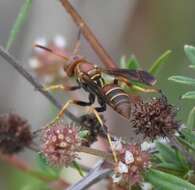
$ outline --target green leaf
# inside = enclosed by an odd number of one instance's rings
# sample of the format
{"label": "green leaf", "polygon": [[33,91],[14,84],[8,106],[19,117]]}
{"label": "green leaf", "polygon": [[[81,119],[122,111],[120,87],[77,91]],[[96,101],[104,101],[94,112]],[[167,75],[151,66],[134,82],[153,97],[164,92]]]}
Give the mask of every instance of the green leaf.
{"label": "green leaf", "polygon": [[129,59],[127,63],[127,68],[130,69],[138,69],[140,66],[138,61],[134,55],[132,55]]}
{"label": "green leaf", "polygon": [[195,137],[195,131],[193,131],[188,128],[185,128],[181,130],[182,137],[183,135],[187,141],[188,140],[190,142],[195,144],[195,139],[194,141]]}
{"label": "green leaf", "polygon": [[185,45],[184,48],[185,53],[188,58],[189,59],[191,63],[195,65],[195,47],[189,45]]}
{"label": "green leaf", "polygon": [[195,146],[189,142],[189,141],[184,139],[180,137],[177,138],[180,142],[181,143],[187,147],[189,149],[190,149],[195,152]]}
{"label": "green leaf", "polygon": [[195,107],[193,107],[188,116],[187,122],[187,126],[190,130],[194,130],[192,129],[195,128]]}
{"label": "green leaf", "polygon": [[188,92],[181,96],[183,97],[180,98],[185,99],[195,99],[195,91],[190,91]]}
{"label": "green leaf", "polygon": [[172,52],[171,50],[168,50],[164,52],[152,65],[149,70],[149,74],[150,73],[153,75],[157,74],[160,69],[161,66],[166,63],[166,62],[168,58]]}
{"label": "green leaf", "polygon": [[181,76],[172,76],[167,79],[178,83],[189,85],[195,85],[195,79],[189,77]]}
{"label": "green leaf", "polygon": [[134,55],[130,55],[132,56],[127,60],[125,56],[122,56],[120,60],[120,64],[121,68],[130,69],[138,69],[140,66],[138,61]]}
{"label": "green leaf", "polygon": [[16,36],[25,20],[27,16],[29,10],[32,4],[32,0],[26,0],[21,8],[21,9],[12,28],[10,34],[6,45],[6,49],[9,50],[16,37]]}
{"label": "green leaf", "polygon": [[151,169],[147,171],[145,175],[146,180],[148,181],[157,188],[160,188],[164,190],[175,190],[173,189],[180,190],[185,190],[183,189],[190,190],[195,190],[195,186],[192,184],[180,178],[170,174],[160,171],[153,169]]}
{"label": "green leaf", "polygon": [[159,162],[158,167],[159,167],[170,170],[179,171],[177,172],[182,172],[183,171],[182,168],[180,168],[176,165],[170,163],[164,162],[160,163]]}
{"label": "green leaf", "polygon": [[157,142],[156,143],[157,150],[158,150],[161,157],[164,161],[170,163],[174,163],[178,166],[180,166],[180,162],[176,159],[176,154],[175,150],[170,147],[170,146]]}

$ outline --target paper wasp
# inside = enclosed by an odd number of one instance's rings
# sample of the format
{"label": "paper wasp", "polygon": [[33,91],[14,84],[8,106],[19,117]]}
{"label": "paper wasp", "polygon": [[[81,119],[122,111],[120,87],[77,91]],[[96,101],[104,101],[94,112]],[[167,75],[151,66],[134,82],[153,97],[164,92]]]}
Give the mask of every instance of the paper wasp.
{"label": "paper wasp", "polygon": [[[58,116],[61,117],[69,104],[76,104],[82,106],[91,106],[95,101],[96,97],[100,107],[95,107],[94,110],[98,112],[102,112],[106,110],[107,105],[111,106],[114,110],[124,117],[130,119],[131,106],[131,102],[129,94],[124,91],[118,82],[122,82],[126,84],[131,87],[132,83],[129,81],[134,81],[142,83],[150,86],[155,85],[156,79],[147,72],[143,70],[133,70],[117,68],[105,69],[99,67],[89,62],[84,58],[78,55],[74,55],[69,58],[57,53],[52,50],[47,48],[40,45],[36,45],[36,47],[44,49],[61,57],[67,62],[64,66],[64,70],[69,77],[75,77],[78,85],[76,86],[66,86],[61,84],[48,87],[46,90],[52,90],[56,89],[67,90],[73,91],[82,88],[89,93],[89,101],[87,102],[82,101],[78,100],[71,100],[67,102],[61,111]],[[110,83],[106,83],[103,77],[102,78],[102,73],[106,73],[106,74],[114,76],[116,78]],[[158,91],[153,88],[149,88],[144,91]]]}
{"label": "paper wasp", "polygon": [[[132,83],[129,81],[134,81],[142,83],[149,86],[155,85],[156,79],[147,72],[143,70],[132,70],[116,68],[106,69],[101,68],[89,62],[83,57],[78,55],[74,55],[67,57],[46,47],[39,45],[35,45],[35,47],[41,48],[63,58],[66,63],[64,65],[64,70],[68,77],[75,77],[77,82],[77,86],[67,86],[62,84],[50,86],[44,90],[55,90],[57,89],[74,91],[75,90],[82,88],[89,94],[88,97],[89,101],[87,102],[79,100],[70,100],[66,102],[66,103],[53,121],[48,124],[51,125],[58,121],[64,114],[65,111],[70,104],[75,104],[81,106],[90,106],[94,104],[96,97],[100,106],[94,108],[90,107],[93,112],[96,116],[101,125],[103,126],[103,123],[98,113],[105,111],[108,105],[112,107],[114,111],[118,112],[119,114],[129,120],[131,116],[131,101],[128,93],[123,90],[118,82],[122,82],[126,84],[131,87]],[[103,73],[114,76],[114,79],[111,83],[107,83],[102,75]],[[107,133],[108,140],[111,146],[112,152],[113,152],[114,160],[117,161],[115,153],[116,152],[112,149],[112,145],[110,135]],[[153,88],[149,88],[144,91],[158,91]]]}

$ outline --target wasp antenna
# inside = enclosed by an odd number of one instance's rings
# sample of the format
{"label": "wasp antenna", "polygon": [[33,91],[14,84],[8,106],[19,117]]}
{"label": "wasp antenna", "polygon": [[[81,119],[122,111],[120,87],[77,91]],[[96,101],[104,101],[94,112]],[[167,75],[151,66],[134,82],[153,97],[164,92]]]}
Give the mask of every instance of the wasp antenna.
{"label": "wasp antenna", "polygon": [[51,53],[59,57],[61,57],[61,58],[66,60],[67,62],[69,59],[69,58],[51,49],[44,46],[37,44],[32,45],[36,48],[39,48]]}

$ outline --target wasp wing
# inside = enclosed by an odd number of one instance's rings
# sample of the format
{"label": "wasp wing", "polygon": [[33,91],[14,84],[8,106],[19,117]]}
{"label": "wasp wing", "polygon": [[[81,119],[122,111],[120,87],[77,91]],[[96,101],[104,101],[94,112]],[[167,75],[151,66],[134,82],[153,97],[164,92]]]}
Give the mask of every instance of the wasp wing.
{"label": "wasp wing", "polygon": [[142,83],[148,85],[152,86],[153,85],[156,83],[156,79],[150,74],[146,71],[142,70],[137,70],[123,69],[117,68],[115,69],[102,69],[104,70],[101,70],[107,74],[115,76],[122,77],[126,79]]}

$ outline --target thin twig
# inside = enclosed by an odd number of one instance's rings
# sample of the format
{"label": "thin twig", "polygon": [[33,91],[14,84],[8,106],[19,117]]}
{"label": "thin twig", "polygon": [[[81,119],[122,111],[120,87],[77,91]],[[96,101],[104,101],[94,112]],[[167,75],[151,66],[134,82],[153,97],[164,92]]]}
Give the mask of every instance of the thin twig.
{"label": "thin twig", "polygon": [[[12,66],[27,80],[34,86],[36,90],[43,94],[49,101],[59,109],[63,108],[62,107],[62,103],[61,105],[60,102],[51,95],[52,94],[48,92],[43,90],[43,86],[36,80],[32,77],[32,75],[27,72],[23,67],[20,62],[15,59],[12,55],[10,55],[8,51],[7,51],[2,47],[0,47],[0,56],[4,58],[7,62],[8,63]],[[70,112],[67,110],[66,109],[65,115],[71,119],[72,120],[80,124],[81,124],[80,120]]]}
{"label": "thin twig", "polygon": [[70,3],[68,0],[60,0],[63,6],[73,19],[75,23],[80,29],[83,35],[89,43],[90,44],[92,48],[96,53],[97,54],[104,65],[109,68],[116,68],[117,66],[117,65],[113,60],[111,57],[106,51],[97,39],[96,37],[91,30],[87,24],[84,20],[74,8]]}

